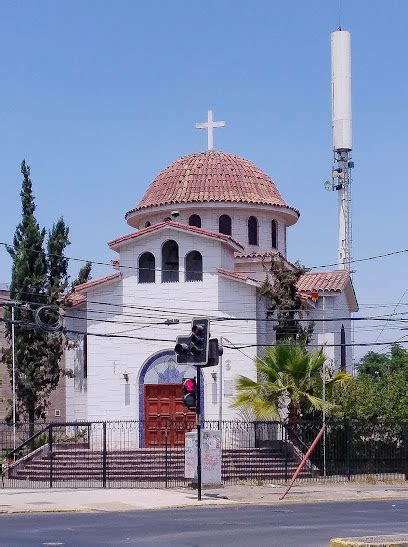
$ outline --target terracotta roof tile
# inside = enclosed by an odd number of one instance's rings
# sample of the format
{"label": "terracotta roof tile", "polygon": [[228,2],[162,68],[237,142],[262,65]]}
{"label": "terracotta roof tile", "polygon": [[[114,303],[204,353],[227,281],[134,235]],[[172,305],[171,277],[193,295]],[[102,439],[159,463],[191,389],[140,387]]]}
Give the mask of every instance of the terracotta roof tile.
{"label": "terracotta roof tile", "polygon": [[149,187],[139,204],[125,215],[126,219],[133,212],[150,207],[181,203],[208,202],[230,202],[271,205],[289,209],[299,215],[299,211],[287,205],[269,176],[248,160],[228,153],[217,151],[207,151],[182,157],[163,169]]}
{"label": "terracotta roof tile", "polygon": [[252,278],[247,275],[222,268],[217,268],[217,272],[232,279],[233,279],[246,282],[249,281],[255,283],[258,285],[261,283],[257,280]]}
{"label": "terracotta roof tile", "polygon": [[309,272],[303,275],[299,280],[297,284],[298,291],[310,292],[315,291],[342,292],[346,286],[350,281],[350,277],[348,272],[344,270],[339,271],[327,272]]}
{"label": "terracotta roof tile", "polygon": [[275,257],[279,257],[283,258],[283,257],[279,251],[275,250],[271,250],[267,251],[258,251],[246,253],[242,253],[238,252],[234,254],[235,258],[256,258]]}
{"label": "terracotta roof tile", "polygon": [[66,297],[64,300],[63,304],[68,307],[74,307],[84,303],[87,299],[86,295],[79,294],[74,292]]}
{"label": "terracotta roof tile", "polygon": [[75,287],[74,294],[81,291],[112,281],[121,277],[121,273],[120,272],[116,272],[116,273],[97,279],[88,281],[87,283],[84,283]]}
{"label": "terracotta roof tile", "polygon": [[175,228],[182,231],[190,232],[209,237],[231,244],[235,247],[243,249],[242,245],[230,236],[216,232],[180,223],[172,221],[168,221],[155,224],[150,226],[112,240],[108,244],[110,247],[114,247],[122,242],[137,238],[146,234],[165,228]]}

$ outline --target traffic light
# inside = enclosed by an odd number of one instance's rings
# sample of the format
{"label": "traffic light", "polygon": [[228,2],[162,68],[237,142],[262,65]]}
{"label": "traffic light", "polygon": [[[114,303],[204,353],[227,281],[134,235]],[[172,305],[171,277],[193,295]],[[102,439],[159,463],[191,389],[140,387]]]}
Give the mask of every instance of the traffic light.
{"label": "traffic light", "polygon": [[208,362],[208,366],[217,366],[219,362],[219,358],[223,353],[223,347],[221,342],[216,338],[213,338],[209,340],[209,349]]}
{"label": "traffic light", "polygon": [[206,365],[208,360],[209,336],[209,319],[205,318],[198,318],[192,320],[192,333],[190,339],[190,353],[192,354],[193,358],[192,362],[197,365]]}
{"label": "traffic light", "polygon": [[189,378],[183,380],[182,386],[183,402],[185,406],[189,409],[196,408],[197,398],[197,393],[196,378]]}
{"label": "traffic light", "polygon": [[178,364],[190,364],[200,366],[209,366],[207,365],[209,354],[209,318],[194,318],[192,321],[191,336],[178,336],[176,339],[176,344],[174,350],[176,354],[176,360]]}
{"label": "traffic light", "polygon": [[192,362],[192,357],[190,352],[190,348],[191,336],[178,336],[176,339],[176,344],[174,350],[176,354],[176,360],[178,364],[186,364]]}

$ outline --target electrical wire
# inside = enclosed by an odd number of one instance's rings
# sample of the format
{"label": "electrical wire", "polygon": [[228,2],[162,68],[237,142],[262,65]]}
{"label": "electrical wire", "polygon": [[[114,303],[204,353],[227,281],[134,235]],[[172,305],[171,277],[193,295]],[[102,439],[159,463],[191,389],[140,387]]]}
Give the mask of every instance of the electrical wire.
{"label": "electrical wire", "polygon": [[[90,336],[108,338],[122,338],[140,341],[159,342],[163,342],[175,344],[175,339],[167,339],[132,336],[124,334],[106,333],[98,333],[86,331],[81,331],[73,329],[63,329],[63,333],[68,333],[85,336],[85,335]],[[408,343],[408,340],[405,340],[401,339],[384,342],[375,342],[347,343],[343,344],[339,343],[335,344],[323,344],[326,347],[356,347],[379,346],[389,346],[398,343]],[[232,346],[225,345],[223,346],[229,349],[235,349],[239,350],[251,348],[266,347],[275,347],[277,344],[235,344]],[[16,325],[25,328],[30,327],[39,329],[36,323],[29,324],[25,321],[12,321],[4,318],[0,318],[0,322],[8,324],[14,323]],[[322,344],[308,344],[308,347],[322,348]],[[289,343],[291,344],[279,344],[285,346],[302,345],[300,344]],[[408,335],[407,335],[401,338],[408,338]]]}
{"label": "electrical wire", "polygon": [[[319,318],[294,318],[299,322],[316,322],[359,321],[384,321],[405,323],[408,322],[408,318],[396,317],[394,316],[404,316],[408,315],[408,311],[404,312],[367,316],[351,317],[347,316]],[[172,308],[154,308],[129,304],[117,304],[109,302],[88,300],[88,303],[115,307],[135,309],[142,311],[152,312],[164,314],[173,313],[180,315],[190,315],[194,317],[198,316],[197,312],[187,312],[183,310]],[[228,322],[277,322],[278,318],[238,317],[213,316],[209,318],[213,321]],[[91,309],[86,311],[86,316],[82,317],[66,313],[64,317],[75,319],[88,319],[88,314],[97,313],[115,313],[102,310],[93,310]],[[41,306],[41,304],[33,303],[26,301],[8,301],[4,304],[10,306],[12,305],[25,307],[26,305]],[[139,319],[148,318],[152,316],[146,316],[118,313],[115,315],[134,317]],[[115,322],[123,324],[134,324],[134,322],[103,319],[104,322]],[[289,310],[295,312],[305,310]],[[165,321],[160,324],[168,325]],[[152,325],[157,325],[161,323],[152,323]],[[275,310],[278,311],[289,311],[287,310]],[[95,318],[91,320],[97,321]]]}
{"label": "electrical wire", "polygon": [[[358,259],[351,260],[350,263],[356,263],[375,260],[401,254],[407,253],[408,249],[400,249],[402,250],[392,251]],[[106,266],[113,267],[112,262],[108,262],[93,260],[88,260],[76,257],[71,257],[64,255],[60,255],[53,253],[47,255],[57,258],[61,258],[69,261],[73,261],[89,263],[93,265]],[[338,266],[342,266],[342,263],[337,262],[333,263],[315,266],[311,266],[306,268],[308,270]],[[139,267],[135,266],[117,264],[115,267],[119,269],[124,269],[139,270]],[[0,245],[18,250],[15,245],[0,241]],[[31,252],[40,253],[44,252],[33,248],[27,249]],[[241,270],[241,273],[254,274],[254,270],[248,271]],[[155,271],[160,271],[165,272],[174,270],[168,270],[159,268],[155,268]],[[217,273],[215,269],[214,271],[203,271],[203,273]]]}

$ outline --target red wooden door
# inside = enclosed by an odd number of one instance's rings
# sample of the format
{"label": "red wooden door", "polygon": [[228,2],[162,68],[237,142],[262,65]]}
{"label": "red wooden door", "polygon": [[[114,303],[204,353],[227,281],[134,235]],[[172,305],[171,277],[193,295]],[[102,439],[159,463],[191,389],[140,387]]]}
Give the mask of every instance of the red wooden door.
{"label": "red wooden door", "polygon": [[148,384],[144,386],[145,394],[144,402],[145,418],[145,446],[149,447],[160,446],[165,446],[167,437],[167,446],[175,446],[184,447],[184,441],[185,431],[191,430],[195,425],[195,413],[187,409],[184,405],[182,399],[182,384]]}

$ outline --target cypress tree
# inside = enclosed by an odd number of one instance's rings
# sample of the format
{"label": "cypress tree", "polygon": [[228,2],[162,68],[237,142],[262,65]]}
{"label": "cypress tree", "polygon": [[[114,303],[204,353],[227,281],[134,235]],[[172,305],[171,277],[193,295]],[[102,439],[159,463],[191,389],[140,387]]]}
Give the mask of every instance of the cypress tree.
{"label": "cypress tree", "polygon": [[[60,294],[68,286],[67,260],[62,257],[65,247],[69,244],[68,229],[61,218],[48,233],[47,254],[44,249],[45,229],[39,227],[35,214],[36,207],[33,193],[29,167],[24,160],[21,165],[23,180],[21,193],[22,209],[22,218],[16,229],[13,246],[7,249],[13,259],[10,299],[27,303],[24,307],[18,305],[15,309],[15,320],[29,322],[29,327],[19,324],[15,324],[15,341],[17,420],[27,419],[30,424],[30,435],[34,434],[34,422],[45,418],[50,394],[58,385],[61,375],[65,373],[60,364],[61,358],[66,342],[62,333],[50,334],[34,328],[34,314],[38,304],[51,304],[57,302]],[[3,351],[3,358],[6,363],[12,382],[12,352],[9,348]],[[11,325],[7,325],[6,335],[11,342]]]}
{"label": "cypress tree", "polygon": [[85,265],[80,268],[77,278],[74,281],[71,286],[71,290],[74,291],[75,287],[79,285],[87,282],[91,279],[91,275],[92,263],[90,262],[86,262]]}

